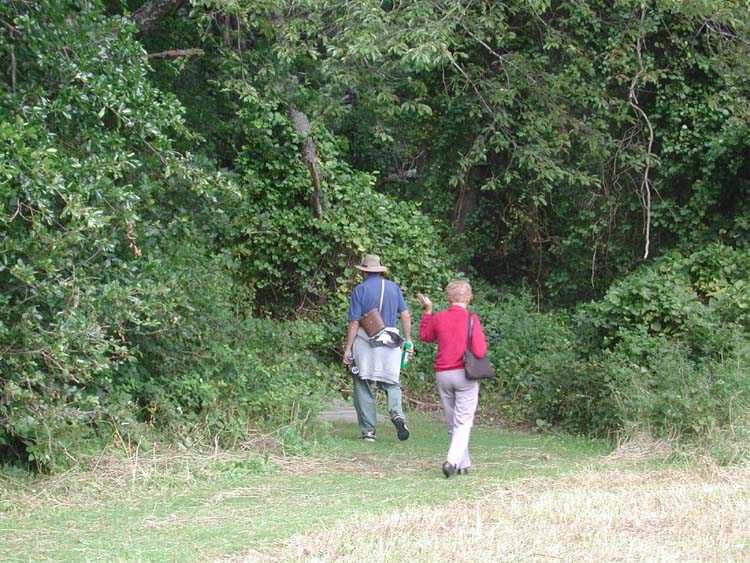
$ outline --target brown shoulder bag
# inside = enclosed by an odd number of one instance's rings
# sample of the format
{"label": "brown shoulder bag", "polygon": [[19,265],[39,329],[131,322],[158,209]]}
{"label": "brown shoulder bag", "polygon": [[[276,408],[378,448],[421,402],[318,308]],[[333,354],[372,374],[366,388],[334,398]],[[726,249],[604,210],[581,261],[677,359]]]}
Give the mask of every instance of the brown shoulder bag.
{"label": "brown shoulder bag", "polygon": [[383,301],[385,280],[382,280],[379,308],[374,308],[363,315],[359,321],[360,326],[364,329],[368,336],[372,338],[377,336],[386,328],[380,312],[382,308]]}

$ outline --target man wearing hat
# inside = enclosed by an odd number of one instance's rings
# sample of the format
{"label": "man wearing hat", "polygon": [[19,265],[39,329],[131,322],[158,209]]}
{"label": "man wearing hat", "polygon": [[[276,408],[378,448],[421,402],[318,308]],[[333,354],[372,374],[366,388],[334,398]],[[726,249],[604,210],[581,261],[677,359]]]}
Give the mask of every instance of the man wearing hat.
{"label": "man wearing hat", "polygon": [[[368,254],[356,268],[363,273],[364,279],[352,292],[348,316],[349,320],[343,362],[347,367],[356,364],[360,372],[353,376],[353,402],[357,414],[361,440],[375,442],[377,412],[375,396],[372,387],[373,382],[386,393],[389,416],[396,428],[399,440],[408,440],[409,434],[402,409],[402,394],[400,386],[400,370],[402,346],[405,342],[411,342],[411,320],[408,308],[400,288],[396,283],[383,277],[388,268],[381,265],[379,255]],[[378,309],[385,328],[374,336],[368,334],[360,322],[365,314]],[[403,332],[402,338],[397,327],[397,316],[400,316]]]}

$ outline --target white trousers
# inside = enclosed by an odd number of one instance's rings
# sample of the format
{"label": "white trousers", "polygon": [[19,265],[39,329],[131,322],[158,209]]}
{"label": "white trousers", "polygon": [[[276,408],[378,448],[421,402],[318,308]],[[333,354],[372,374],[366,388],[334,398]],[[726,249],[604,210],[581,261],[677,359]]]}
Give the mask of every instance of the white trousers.
{"label": "white trousers", "polygon": [[436,381],[443,405],[446,424],[450,441],[450,445],[446,459],[450,463],[460,469],[471,467],[471,460],[468,446],[475,413],[478,405],[479,387],[479,381],[466,379],[463,369],[436,372]]}

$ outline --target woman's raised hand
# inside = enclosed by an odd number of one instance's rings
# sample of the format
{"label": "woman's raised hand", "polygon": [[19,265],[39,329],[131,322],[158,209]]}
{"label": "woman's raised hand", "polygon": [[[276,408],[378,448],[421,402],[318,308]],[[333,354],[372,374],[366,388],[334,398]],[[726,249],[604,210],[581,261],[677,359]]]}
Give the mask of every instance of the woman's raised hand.
{"label": "woman's raised hand", "polygon": [[417,293],[416,296],[419,303],[423,305],[428,313],[431,312],[432,308],[432,303],[430,299],[428,297],[421,293]]}

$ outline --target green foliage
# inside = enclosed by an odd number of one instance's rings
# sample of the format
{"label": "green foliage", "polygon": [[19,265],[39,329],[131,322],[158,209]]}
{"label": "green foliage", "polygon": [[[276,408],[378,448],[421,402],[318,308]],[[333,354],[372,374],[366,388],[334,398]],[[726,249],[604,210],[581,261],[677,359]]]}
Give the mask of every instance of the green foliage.
{"label": "green foliage", "polygon": [[592,326],[600,330],[603,345],[607,346],[633,330],[642,330],[653,335],[677,336],[688,338],[698,345],[709,336],[710,322],[708,311],[692,288],[686,272],[674,268],[673,262],[665,261],[661,266],[645,267],[612,286],[601,300],[590,306],[590,318]]}
{"label": "green foliage", "polygon": [[24,80],[0,108],[2,167],[1,193],[3,245],[0,279],[5,303],[0,314],[3,398],[0,417],[2,443],[24,442],[29,458],[41,467],[50,466],[103,416],[114,366],[132,357],[121,331],[124,324],[142,324],[146,307],[131,280],[139,278],[141,268],[139,235],[143,202],[160,180],[175,187],[187,187],[181,180],[167,178],[175,169],[190,175],[183,158],[172,151],[167,131],[179,125],[179,111],[170,99],[143,85],[147,71],[139,44],[128,40],[130,29],[121,20],[104,20],[96,11],[84,11],[67,20],[66,14],[75,4],[36,5],[11,5],[4,16],[14,23],[15,58],[24,67]]}
{"label": "green foliage", "polygon": [[658,434],[673,436],[707,436],[714,428],[724,426],[729,422],[733,401],[746,399],[750,390],[747,375],[736,368],[737,361],[746,362],[733,353],[716,360],[692,360],[688,344],[663,337],[630,334],[616,347],[612,355],[606,355],[605,368],[613,372],[617,387],[613,390],[625,429],[646,428]]}
{"label": "green foliage", "polygon": [[[285,182],[265,186],[248,197],[244,208],[236,215],[242,241],[236,250],[243,260],[242,273],[255,290],[258,304],[265,308],[271,303],[276,313],[297,307],[318,309],[328,301],[340,306],[357,280],[352,264],[358,263],[364,253],[378,253],[388,265],[392,278],[406,289],[416,287],[438,287],[445,281],[449,269],[436,231],[414,204],[399,203],[375,191],[373,176],[353,171],[333,159],[321,163],[326,197],[325,216],[322,221],[314,219],[304,197],[309,188],[309,179],[297,177],[292,186],[289,177]],[[289,155],[289,162],[295,163],[294,155]]]}
{"label": "green foliage", "polygon": [[[484,386],[493,402],[509,401],[525,417],[582,431],[603,432],[644,423],[661,430],[700,434],[729,421],[727,402],[746,400],[747,386],[741,374],[750,320],[750,258],[745,250],[750,218],[746,200],[750,71],[747,12],[727,2],[520,2],[316,2],[201,0],[183,6],[151,32],[137,33],[122,4],[75,1],[11,2],[0,5],[0,287],[0,458],[28,459],[44,469],[66,463],[81,445],[150,425],[184,436],[199,425],[232,440],[250,423],[285,423],[277,437],[292,451],[303,451],[312,399],[328,381],[326,362],[338,358],[347,296],[359,278],[352,267],[366,251],[379,253],[410,301],[415,290],[437,294],[458,268],[498,282],[532,283],[536,294],[479,287],[477,302],[501,376]],[[289,117],[293,107],[310,117],[322,194],[323,219],[316,219],[309,206],[314,181],[299,152],[305,140]],[[405,377],[412,391],[426,392],[432,385],[431,354],[418,354]],[[186,45],[202,48],[201,55],[153,60],[145,55]],[[572,323],[565,311],[538,310],[549,299],[575,308]],[[647,246],[658,259],[641,264]]]}
{"label": "green foliage", "polygon": [[321,22],[310,21],[311,34],[328,48],[320,54],[329,82],[327,93],[338,85],[348,106],[336,128],[350,139],[350,160],[362,168],[381,170],[378,188],[425,201],[425,208],[465,231],[464,256],[492,281],[532,280],[541,287],[540,297],[572,303],[600,296],[617,276],[630,270],[649,248],[651,255],[668,252],[677,240],[731,240],[743,245],[748,222],[743,196],[746,179],[748,71],[746,10],[728,2],[657,2],[647,7],[639,2],[568,2],[561,4],[513,2],[446,3],[422,0],[404,5],[373,2],[331,7]]}
{"label": "green foliage", "polygon": [[[225,176],[212,172],[208,162],[175,151],[176,139],[185,144],[192,135],[183,125],[181,104],[152,86],[143,50],[126,20],[104,17],[94,8],[73,3],[5,4],[2,15],[14,28],[10,43],[5,29],[4,48],[13,47],[15,60],[24,73],[0,108],[0,227],[2,231],[0,339],[0,454],[3,458],[28,460],[44,470],[67,465],[86,441],[139,432],[140,423],[181,434],[201,421],[210,431],[236,435],[250,422],[275,419],[288,420],[291,409],[308,403],[323,379],[300,376],[322,368],[278,327],[246,319],[247,293],[236,283],[234,257],[220,245],[231,231],[225,210],[237,204],[240,196]],[[291,350],[282,359],[267,350]]]}
{"label": "green foliage", "polygon": [[154,281],[159,294],[148,296],[148,302],[161,305],[151,307],[152,323],[159,329],[135,334],[132,343],[137,359],[118,370],[115,386],[118,399],[134,406],[141,421],[185,435],[199,422],[213,432],[221,431],[223,439],[234,440],[252,423],[275,420],[287,420],[294,405],[304,404],[309,409],[317,391],[325,382],[318,359],[305,351],[306,340],[293,336],[293,328],[268,321],[238,317],[234,311],[238,298],[231,274],[223,266],[226,256],[204,256],[198,248],[184,245],[163,256],[164,263],[152,264],[153,273],[167,278]]}
{"label": "green foliage", "polygon": [[717,244],[687,256],[677,253],[649,266],[644,266],[611,287],[601,300],[579,307],[571,318],[558,311],[538,312],[529,294],[497,294],[495,290],[478,296],[476,304],[485,303],[482,319],[489,326],[502,326],[501,338],[490,339],[490,351],[498,369],[498,387],[484,386],[490,392],[485,400],[501,405],[506,400],[523,419],[541,421],[578,432],[602,434],[642,429],[666,436],[697,437],[704,439],[730,428],[738,406],[750,399],[750,379],[746,376],[748,339],[745,314],[747,297],[744,282],[748,273],[748,253]]}
{"label": "green foliage", "polygon": [[[612,186],[597,164],[615,153],[633,169],[642,166],[642,150],[637,145],[621,146],[617,135],[632,124],[632,118],[621,119],[629,106],[619,83],[608,91],[606,61],[599,67],[593,64],[592,50],[606,57],[612,45],[633,41],[632,8],[629,3],[616,7],[579,2],[567,3],[553,9],[515,1],[499,7],[491,3],[449,4],[424,1],[379,10],[375,2],[347,10],[340,16],[348,32],[332,39],[331,57],[347,65],[356,64],[363,53],[353,110],[356,119],[353,140],[358,140],[367,123],[372,124],[370,137],[361,137],[367,145],[382,130],[394,141],[380,152],[356,146],[357,161],[367,168],[389,164],[382,177],[387,189],[403,178],[411,178],[401,192],[425,199],[427,208],[459,222],[458,215],[467,210],[465,254],[480,271],[493,279],[517,280],[527,276],[548,284],[552,293],[568,297],[582,293],[589,276],[603,285],[610,279],[611,260],[620,268],[633,257],[625,236],[622,247],[612,233],[613,210],[629,210],[620,204],[632,185]],[[424,102],[430,112],[398,113],[392,109],[405,98],[415,107]],[[384,44],[372,44],[367,31],[377,24],[387,29]],[[606,245],[617,243],[625,252],[619,261]],[[371,59],[379,62],[376,73],[368,69]],[[622,26],[603,25],[604,21],[622,21]],[[416,139],[403,149],[402,139]]]}
{"label": "green foliage", "polygon": [[489,352],[497,372],[497,378],[492,385],[483,384],[486,401],[498,408],[511,409],[520,420],[540,421],[546,425],[553,425],[577,432],[586,432],[617,427],[618,423],[609,394],[611,386],[606,374],[595,369],[582,358],[578,349],[578,341],[567,314],[562,311],[550,312],[538,311],[529,291],[506,290],[502,292],[497,290],[481,291],[477,296],[475,310],[480,314],[488,336]]}
{"label": "green foliage", "polygon": [[[214,61],[217,77],[203,76],[203,90],[213,90],[223,106],[222,111],[232,116],[231,165],[243,192],[243,200],[233,209],[227,243],[240,264],[238,276],[254,295],[254,309],[264,315],[295,316],[326,311],[339,316],[347,295],[356,281],[351,267],[366,252],[378,252],[389,266],[394,279],[404,287],[442,287],[450,268],[437,231],[414,203],[403,203],[375,191],[376,175],[354,169],[343,158],[347,142],[331,133],[322,117],[337,108],[314,88],[327,89],[323,82],[334,70],[317,62],[320,45],[310,40],[322,14],[312,5],[296,6],[282,21],[276,16],[282,1],[241,7],[219,1],[206,3],[195,15],[208,56]],[[300,148],[304,140],[290,120],[289,111],[298,106],[309,115],[318,154],[317,168],[321,180],[323,220],[315,219],[309,205],[313,184],[308,167],[300,160]],[[259,48],[241,51],[214,32],[216,17],[233,17]],[[188,115],[200,109],[187,99]],[[178,97],[195,89],[191,82],[190,90],[177,89]]]}
{"label": "green foliage", "polygon": [[598,345],[607,347],[615,343],[624,335],[634,331],[677,338],[685,341],[698,356],[722,355],[727,337],[747,322],[743,311],[748,307],[744,279],[749,271],[747,252],[716,244],[687,256],[676,252],[648,266],[644,266],[611,287],[601,300],[581,308],[580,320],[586,330],[590,330]]}
{"label": "green foliage", "polygon": [[643,267],[613,286],[601,300],[579,309],[576,320],[581,334],[580,350],[588,350],[587,363],[597,368],[592,372],[604,374],[612,397],[610,407],[622,427],[646,427],[656,432],[667,434],[705,436],[714,429],[729,423],[734,402],[746,401],[750,392],[750,382],[745,374],[748,334],[745,327],[746,294],[741,280],[747,273],[748,253],[719,245],[713,245],[688,256],[677,253],[652,266]]}

